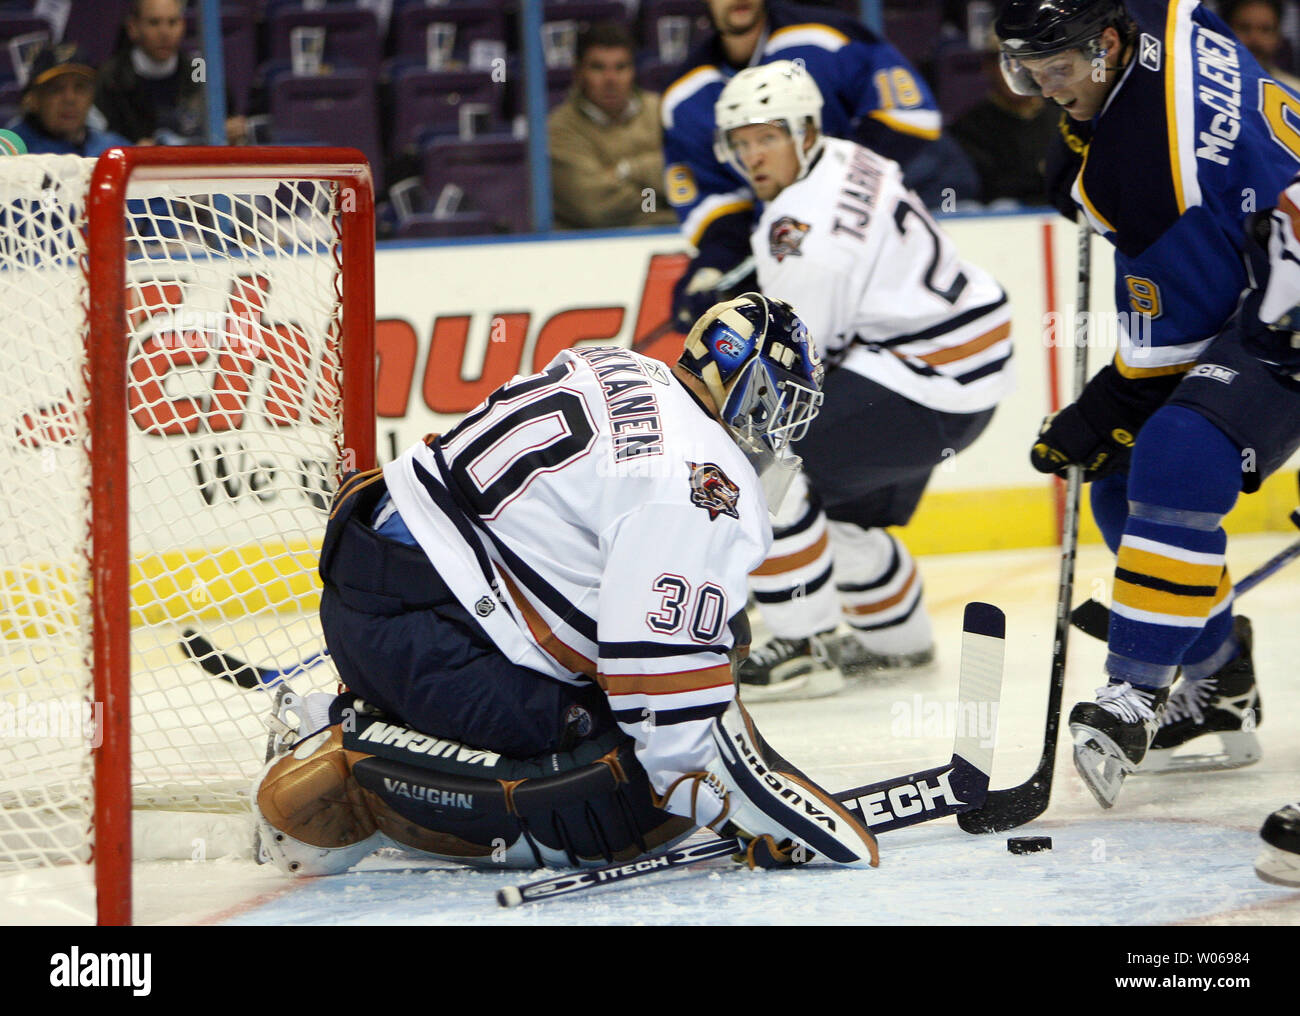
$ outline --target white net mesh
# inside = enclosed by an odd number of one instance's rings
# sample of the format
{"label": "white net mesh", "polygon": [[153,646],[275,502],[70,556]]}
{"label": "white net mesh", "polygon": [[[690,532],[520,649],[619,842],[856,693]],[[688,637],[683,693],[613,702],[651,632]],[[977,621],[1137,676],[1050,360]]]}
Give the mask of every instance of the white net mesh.
{"label": "white net mesh", "polygon": [[[246,809],[249,784],[262,760],[270,695],[211,675],[181,648],[187,632],[258,666],[285,670],[319,652],[317,547],[341,463],[339,187],[324,180],[290,179],[271,182],[180,180],[131,186],[126,229],[129,503],[120,520],[131,536],[132,778],[135,807],[209,811]],[[93,163],[71,157],[0,158],[0,300],[9,321],[0,353],[0,749],[0,867],[86,859],[92,839],[89,745],[92,687],[88,530],[91,506],[109,509],[106,491],[91,491],[86,401],[85,195]],[[332,686],[335,672],[324,662],[294,675],[295,690]]]}

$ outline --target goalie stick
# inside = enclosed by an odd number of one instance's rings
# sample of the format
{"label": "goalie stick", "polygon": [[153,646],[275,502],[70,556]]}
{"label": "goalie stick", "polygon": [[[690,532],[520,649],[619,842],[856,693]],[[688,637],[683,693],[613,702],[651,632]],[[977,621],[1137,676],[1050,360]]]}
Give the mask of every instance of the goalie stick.
{"label": "goalie stick", "polygon": [[181,646],[186,655],[209,674],[245,689],[269,689],[281,684],[290,677],[314,668],[328,657],[328,651],[317,652],[291,667],[280,669],[256,667],[234,656],[216,648],[213,643],[193,629],[184,629],[182,633]]}
{"label": "goalie stick", "polygon": [[[979,806],[987,794],[1002,679],[1005,643],[1005,616],[995,605],[973,602],[965,607],[957,708],[958,730],[949,764],[832,794],[876,834],[966,811]],[[499,890],[496,895],[498,905],[507,908],[594,888],[620,884],[635,877],[745,852],[740,839],[724,837],[670,850],[660,854],[598,868],[578,871]],[[978,714],[981,705],[986,705],[993,718],[992,729],[963,731],[962,725]]]}
{"label": "goalie stick", "polygon": [[[1108,638],[1110,610],[1094,598],[1089,598],[1071,612],[1071,625],[1090,636],[1105,642]],[[1235,585],[1233,592],[1234,598],[1242,595],[1300,556],[1300,540],[1297,540],[1260,566]],[[1300,508],[1291,513],[1290,520],[1300,528]]]}
{"label": "goalie stick", "polygon": [[[974,834],[1006,831],[1031,821],[1045,811],[1050,799],[1060,721],[1075,565],[1083,467],[1076,465],[1068,468],[1054,636],[1043,748],[1039,763],[1028,781],[1017,786],[988,792],[982,807],[960,813],[956,821],[963,830]],[[1090,305],[1091,227],[1085,217],[1079,227],[1078,248],[1076,317],[1073,338],[1075,349],[1072,383],[1073,401],[1077,402],[1084,386],[1087,372],[1087,347],[1086,314]]]}

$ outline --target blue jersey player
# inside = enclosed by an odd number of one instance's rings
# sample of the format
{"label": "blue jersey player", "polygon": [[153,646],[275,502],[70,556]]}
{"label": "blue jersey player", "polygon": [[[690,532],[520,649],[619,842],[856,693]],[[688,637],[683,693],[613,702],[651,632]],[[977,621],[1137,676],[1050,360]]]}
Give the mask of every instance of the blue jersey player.
{"label": "blue jersey player", "polygon": [[[1254,762],[1260,753],[1254,731],[1261,718],[1248,619],[1234,616],[1222,520],[1242,492],[1251,493],[1300,446],[1300,358],[1289,333],[1270,329],[1259,319],[1259,248],[1248,239],[1247,220],[1256,207],[1271,204],[1300,166],[1300,99],[1270,79],[1219,18],[1195,0],[1008,0],[997,21],[1004,75],[1015,90],[1055,100],[1087,140],[1071,194],[1090,226],[1114,245],[1119,341],[1117,357],[1090,381],[1078,401],[1047,420],[1030,454],[1035,468],[1048,473],[1078,464],[1092,483],[1093,512],[1117,560],[1104,688],[1070,713],[1077,769],[1100,804],[1110,808],[1129,772],[1226,767]],[[1207,751],[1213,733],[1221,750]]]}
{"label": "blue jersey player", "polygon": [[685,238],[698,252],[678,288],[673,307],[684,330],[723,293],[717,289],[718,280],[747,256],[756,200],[748,183],[714,153],[714,105],[729,79],[745,68],[784,59],[800,63],[811,74],[823,96],[823,130],[828,136],[852,139],[903,165],[910,185],[929,203],[937,203],[940,174],[959,191],[977,189],[972,170],[969,183],[953,167],[967,162],[959,149],[936,151],[942,121],[929,87],[893,46],[840,12],[764,0],[705,0],[717,32],[692,51],[684,65],[689,69],[664,91],[661,108],[664,126],[666,192],[681,222]]}

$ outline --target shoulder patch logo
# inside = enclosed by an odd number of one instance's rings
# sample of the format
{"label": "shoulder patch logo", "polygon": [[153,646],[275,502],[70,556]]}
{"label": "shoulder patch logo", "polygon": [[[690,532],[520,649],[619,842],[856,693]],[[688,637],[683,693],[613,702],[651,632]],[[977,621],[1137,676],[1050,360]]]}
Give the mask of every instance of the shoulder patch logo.
{"label": "shoulder patch logo", "polygon": [[790,216],[784,216],[772,224],[769,233],[770,254],[780,263],[788,256],[797,256],[801,254],[800,245],[811,227]]}
{"label": "shoulder patch logo", "polygon": [[1162,45],[1160,40],[1149,34],[1142,33],[1139,44],[1140,60],[1142,66],[1147,69],[1156,72],[1160,71],[1162,63]]}
{"label": "shoulder patch logo", "polygon": [[689,479],[691,504],[708,511],[711,521],[724,514],[738,519],[739,488],[715,463],[696,463],[687,461],[691,471]]}

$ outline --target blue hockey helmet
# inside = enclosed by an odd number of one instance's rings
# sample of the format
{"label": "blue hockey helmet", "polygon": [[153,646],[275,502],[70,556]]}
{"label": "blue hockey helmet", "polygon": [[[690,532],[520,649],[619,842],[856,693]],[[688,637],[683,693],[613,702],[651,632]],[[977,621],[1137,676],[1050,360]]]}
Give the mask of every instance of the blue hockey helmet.
{"label": "blue hockey helmet", "polygon": [[1008,0],[995,22],[995,32],[999,39],[1003,75],[1012,91],[1024,95],[1042,95],[1041,77],[1079,74],[1078,68],[1063,64],[1058,69],[1050,65],[1039,70],[1037,80],[1022,63],[1022,59],[1041,60],[1073,50],[1081,50],[1089,60],[1105,53],[1099,39],[1106,28],[1115,27],[1126,38],[1129,21],[1122,0]]}
{"label": "blue hockey helmet", "polygon": [[789,447],[804,436],[821,407],[824,369],[804,324],[787,303],[750,292],[710,308],[693,326],[678,364],[705,384],[722,420],[762,478],[773,512],[800,463]]}

